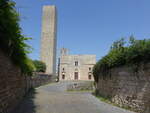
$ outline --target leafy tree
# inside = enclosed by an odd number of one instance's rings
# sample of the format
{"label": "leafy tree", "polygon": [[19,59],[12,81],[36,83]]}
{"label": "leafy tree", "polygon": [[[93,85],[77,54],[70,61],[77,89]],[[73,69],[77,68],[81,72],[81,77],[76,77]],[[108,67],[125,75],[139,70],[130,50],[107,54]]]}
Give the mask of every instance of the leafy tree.
{"label": "leafy tree", "polygon": [[36,70],[36,72],[45,72],[46,68],[46,64],[41,61],[35,60],[33,62],[35,66]]}
{"label": "leafy tree", "polygon": [[133,45],[134,43],[135,45],[135,41],[136,41],[134,36],[132,34],[129,38],[129,44]]}
{"label": "leafy tree", "polygon": [[120,38],[122,39],[116,41],[112,44],[111,49],[119,49],[125,45],[125,43],[126,43],[124,38]]}

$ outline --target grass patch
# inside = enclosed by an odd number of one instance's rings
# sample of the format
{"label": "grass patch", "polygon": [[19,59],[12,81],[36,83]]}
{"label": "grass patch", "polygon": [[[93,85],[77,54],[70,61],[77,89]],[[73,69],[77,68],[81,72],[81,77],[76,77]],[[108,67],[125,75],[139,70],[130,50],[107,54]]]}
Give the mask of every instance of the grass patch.
{"label": "grass patch", "polygon": [[112,104],[112,102],[107,98],[101,96],[93,95],[101,101],[105,102],[109,104]]}
{"label": "grass patch", "polygon": [[93,90],[84,89],[78,90],[77,90],[70,89],[66,91],[71,92],[93,92]]}

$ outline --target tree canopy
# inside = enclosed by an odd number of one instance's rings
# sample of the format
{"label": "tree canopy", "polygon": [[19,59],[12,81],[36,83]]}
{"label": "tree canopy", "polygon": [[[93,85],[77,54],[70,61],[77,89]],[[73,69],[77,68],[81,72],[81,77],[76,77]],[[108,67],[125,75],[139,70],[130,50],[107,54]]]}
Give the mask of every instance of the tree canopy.
{"label": "tree canopy", "polygon": [[36,72],[45,72],[46,68],[46,64],[41,61],[37,60],[34,60],[33,62],[35,66],[36,70]]}

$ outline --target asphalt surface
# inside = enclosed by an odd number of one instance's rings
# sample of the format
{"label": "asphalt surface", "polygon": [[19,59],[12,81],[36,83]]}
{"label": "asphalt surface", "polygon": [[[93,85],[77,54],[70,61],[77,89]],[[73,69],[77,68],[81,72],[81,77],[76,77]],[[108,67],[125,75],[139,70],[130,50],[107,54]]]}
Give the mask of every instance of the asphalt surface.
{"label": "asphalt surface", "polygon": [[20,104],[13,113],[133,113],[135,112],[128,111],[111,105],[100,101],[100,100],[95,97],[89,92],[67,92],[66,90],[66,86],[72,82],[62,82],[60,83],[55,83],[39,87],[40,88],[37,88],[29,94],[28,95]]}

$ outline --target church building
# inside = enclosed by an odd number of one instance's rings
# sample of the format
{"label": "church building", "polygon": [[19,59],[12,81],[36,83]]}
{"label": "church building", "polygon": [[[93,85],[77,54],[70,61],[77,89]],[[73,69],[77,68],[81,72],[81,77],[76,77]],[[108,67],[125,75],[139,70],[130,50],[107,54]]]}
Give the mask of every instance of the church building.
{"label": "church building", "polygon": [[92,72],[93,66],[95,65],[96,61],[96,55],[72,55],[68,54],[68,49],[64,48],[61,49],[61,54],[59,59],[58,70],[59,81],[70,80],[79,80],[92,81],[94,80]]}

